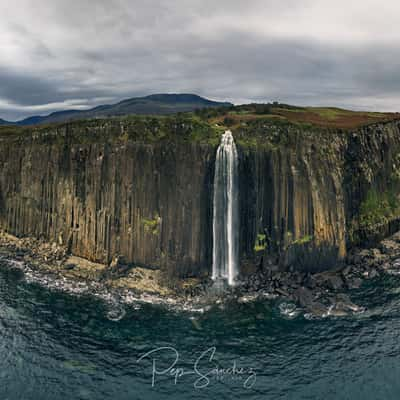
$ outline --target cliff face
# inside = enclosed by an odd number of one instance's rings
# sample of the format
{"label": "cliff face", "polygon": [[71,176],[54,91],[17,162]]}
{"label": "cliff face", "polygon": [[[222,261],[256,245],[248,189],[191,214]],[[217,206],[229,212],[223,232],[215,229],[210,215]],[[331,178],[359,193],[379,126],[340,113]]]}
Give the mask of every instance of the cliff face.
{"label": "cliff face", "polygon": [[[151,125],[151,136],[136,133],[142,129],[148,133],[148,128],[114,120],[110,122],[92,122],[53,127],[23,136],[0,138],[0,227],[18,236],[32,235],[67,245],[74,254],[99,262],[109,262],[115,254],[121,254],[137,265],[160,268],[173,277],[203,276],[211,273],[212,255],[212,194],[217,132],[185,122],[165,126]],[[309,270],[326,269],[345,256],[346,248],[371,235],[375,226],[380,226],[382,235],[388,233],[389,222],[395,220],[399,214],[393,199],[397,200],[400,145],[399,122],[393,122],[372,126],[352,132],[304,130],[297,127],[250,126],[234,132],[240,153],[240,241],[242,261],[255,266],[262,257],[277,256],[282,266]],[[200,128],[207,140],[200,140],[197,136]],[[174,132],[172,136],[162,134],[166,129]],[[382,209],[384,202],[393,202]],[[249,141],[249,131],[254,137]]]}
{"label": "cliff face", "polygon": [[[330,154],[321,149],[324,143],[318,145],[299,134],[291,144],[273,149],[254,149],[243,154],[242,173],[246,178],[242,180],[242,214],[241,226],[245,228],[242,237],[243,253],[251,257],[258,237],[265,241],[266,254],[278,253],[283,265],[297,263],[296,268],[313,269],[328,268],[339,259],[344,257],[346,252],[345,235],[345,218],[344,197],[342,183],[343,159],[341,155],[344,145],[341,138],[329,144]],[[315,253],[315,246],[323,252],[314,259],[299,260],[296,248],[307,249],[307,252]]]}
{"label": "cliff face", "polygon": [[2,169],[0,182],[2,197],[1,225],[7,230],[18,236],[32,235],[39,236],[68,245],[74,254],[96,261],[109,262],[114,254],[122,254],[130,261],[140,265],[170,269],[179,275],[193,274],[208,267],[211,248],[211,235],[210,226],[212,182],[210,170],[212,163],[212,153],[208,147],[193,144],[168,146],[126,143],[122,145],[95,144],[81,145],[35,145],[16,147],[2,146],[1,160]]}

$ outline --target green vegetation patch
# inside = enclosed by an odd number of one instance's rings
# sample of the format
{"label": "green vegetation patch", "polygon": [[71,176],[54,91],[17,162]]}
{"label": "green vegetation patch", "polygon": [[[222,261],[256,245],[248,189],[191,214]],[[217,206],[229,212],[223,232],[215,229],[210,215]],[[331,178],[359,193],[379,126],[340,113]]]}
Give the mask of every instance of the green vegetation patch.
{"label": "green vegetation patch", "polygon": [[144,143],[167,142],[197,142],[213,144],[218,143],[223,128],[204,120],[192,113],[179,113],[174,115],[164,116],[152,116],[138,115],[123,117],[113,117],[101,119],[80,120],[63,123],[25,127],[11,126],[0,126],[0,139],[22,142],[34,142],[42,144],[64,144],[117,143],[138,142]]}
{"label": "green vegetation patch", "polygon": [[254,249],[255,252],[260,252],[265,250],[267,245],[266,244],[266,235],[264,234],[258,234],[255,242]]}
{"label": "green vegetation patch", "polygon": [[306,235],[293,241],[292,244],[297,245],[303,245],[309,243],[313,240],[314,237],[311,235]]}
{"label": "green vegetation patch", "polygon": [[161,219],[159,215],[157,215],[152,219],[150,219],[142,218],[142,223],[144,227],[145,232],[150,233],[154,235],[158,235],[159,233],[159,227]]}
{"label": "green vegetation patch", "polygon": [[397,194],[393,191],[378,192],[376,189],[370,189],[367,194],[366,198],[362,203],[360,207],[359,220],[359,228],[371,228],[382,223],[386,223],[393,218],[400,214],[400,206]]}

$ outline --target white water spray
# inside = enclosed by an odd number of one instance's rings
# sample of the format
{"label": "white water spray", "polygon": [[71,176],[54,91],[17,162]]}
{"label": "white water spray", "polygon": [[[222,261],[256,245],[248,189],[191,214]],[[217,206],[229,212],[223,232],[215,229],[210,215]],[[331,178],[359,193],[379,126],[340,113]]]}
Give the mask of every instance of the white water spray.
{"label": "white water spray", "polygon": [[226,279],[229,285],[233,285],[238,274],[238,262],[239,256],[238,251],[239,227],[238,204],[238,158],[236,146],[231,131],[227,130],[222,136],[220,145],[217,150],[214,180],[213,213],[213,255],[212,280]]}

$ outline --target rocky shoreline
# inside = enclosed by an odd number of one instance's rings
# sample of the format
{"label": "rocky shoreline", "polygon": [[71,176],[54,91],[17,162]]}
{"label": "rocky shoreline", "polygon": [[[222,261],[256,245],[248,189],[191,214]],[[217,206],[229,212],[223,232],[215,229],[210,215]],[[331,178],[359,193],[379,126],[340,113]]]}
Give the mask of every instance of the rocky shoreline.
{"label": "rocky shoreline", "polygon": [[316,316],[340,316],[363,311],[363,309],[352,302],[349,295],[353,289],[360,289],[364,282],[387,274],[400,275],[400,231],[381,241],[376,247],[368,249],[354,249],[347,257],[346,261],[335,269],[313,274],[309,273],[282,271],[272,272],[271,270],[261,271],[256,275],[250,276],[243,284],[243,289],[249,292],[271,293],[282,297],[297,304],[307,311]]}
{"label": "rocky shoreline", "polygon": [[[373,279],[385,274],[400,275],[400,232],[381,241],[374,249],[356,249],[349,254],[345,263],[333,270],[313,274],[294,271],[280,271],[272,265],[268,268],[246,277],[241,277],[240,284],[233,288],[216,289],[210,280],[201,281],[196,279],[184,280],[173,288],[161,284],[163,278],[160,271],[136,267],[125,263],[123,257],[116,257],[109,266],[91,262],[82,258],[71,256],[64,247],[32,238],[17,238],[4,232],[0,232],[0,259],[7,261],[8,267],[22,271],[26,280],[54,289],[80,295],[92,295],[115,305],[144,303],[161,304],[197,311],[203,311],[224,300],[251,301],[258,299],[278,299],[283,301],[282,313],[293,314],[297,307],[315,317],[343,316],[364,311],[350,300],[351,290],[359,289],[365,280]],[[114,318],[119,319],[118,310]]]}
{"label": "rocky shoreline", "polygon": [[178,298],[171,289],[159,285],[159,271],[154,271],[142,268],[130,268],[118,263],[122,261],[116,258],[110,266],[89,261],[85,259],[68,254],[67,249],[54,243],[50,243],[30,237],[18,238],[7,233],[0,231],[0,260],[6,268],[17,270],[23,273],[25,280],[31,283],[36,283],[47,288],[66,292],[77,295],[89,295],[94,296],[114,305],[122,304],[151,303],[169,304],[173,305],[178,303]]}

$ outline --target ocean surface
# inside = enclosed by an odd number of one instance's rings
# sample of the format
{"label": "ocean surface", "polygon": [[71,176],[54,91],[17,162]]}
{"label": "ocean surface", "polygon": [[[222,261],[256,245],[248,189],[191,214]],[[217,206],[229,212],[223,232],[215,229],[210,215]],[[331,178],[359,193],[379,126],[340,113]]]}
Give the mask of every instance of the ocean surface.
{"label": "ocean surface", "polygon": [[0,400],[115,399],[128,400],[143,399],[330,399],[397,400],[400,395],[400,277],[388,276],[369,282],[350,296],[356,303],[365,307],[365,312],[342,318],[314,319],[278,301],[216,304],[208,311],[203,313],[168,309],[163,306],[139,305],[123,309],[89,297],[79,297],[48,290],[36,284],[27,283],[20,272],[0,268]]}

